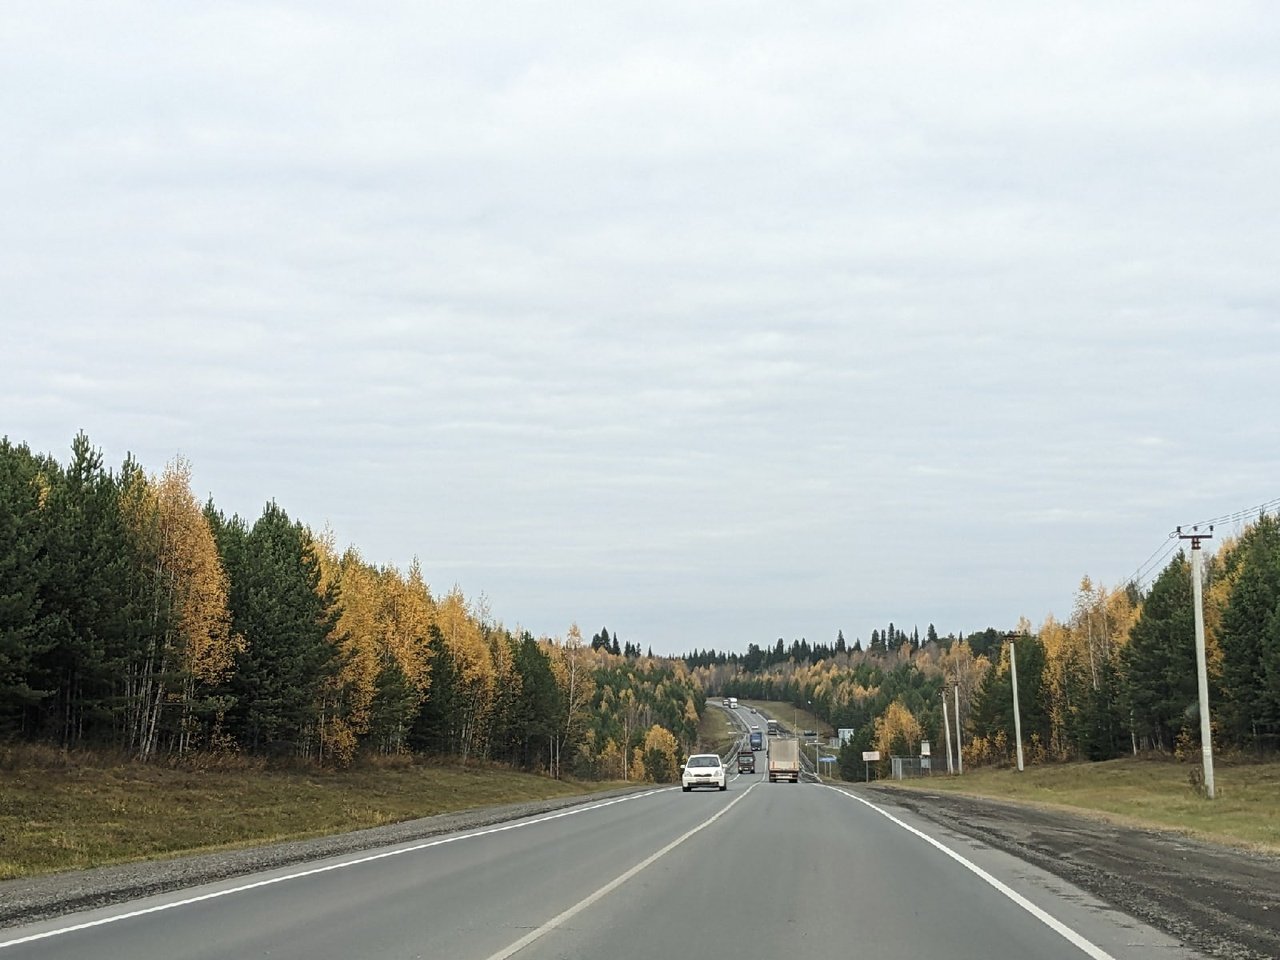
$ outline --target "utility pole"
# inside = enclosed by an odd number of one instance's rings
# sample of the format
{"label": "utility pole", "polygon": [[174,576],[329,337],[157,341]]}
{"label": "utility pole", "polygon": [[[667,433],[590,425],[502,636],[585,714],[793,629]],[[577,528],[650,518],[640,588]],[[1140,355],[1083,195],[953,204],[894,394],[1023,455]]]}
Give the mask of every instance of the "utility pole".
{"label": "utility pole", "polygon": [[1176,528],[1179,539],[1191,541],[1192,574],[1195,618],[1195,646],[1196,650],[1199,705],[1204,787],[1208,799],[1215,799],[1215,792],[1208,690],[1202,591],[1202,558],[1200,541],[1212,537],[1213,526],[1209,525],[1209,533],[1200,533],[1198,527],[1193,525],[1191,533],[1184,534],[1181,527]]}
{"label": "utility pole", "polygon": [[947,755],[947,762],[948,774],[954,773],[953,763],[951,749],[950,722],[948,716],[946,691],[944,686],[942,693],[942,704],[944,724],[945,744]]}
{"label": "utility pole", "polygon": [[1016,634],[1009,634],[1009,649],[1012,683],[1013,704],[1015,727],[1017,768],[1020,772],[1024,770],[1024,764],[1022,744],[1017,678],[1015,644]]}
{"label": "utility pole", "polygon": [[955,711],[956,737],[957,772],[961,775],[963,774],[963,767],[961,733],[960,700],[959,699],[959,684],[957,680],[954,687],[954,701]]}

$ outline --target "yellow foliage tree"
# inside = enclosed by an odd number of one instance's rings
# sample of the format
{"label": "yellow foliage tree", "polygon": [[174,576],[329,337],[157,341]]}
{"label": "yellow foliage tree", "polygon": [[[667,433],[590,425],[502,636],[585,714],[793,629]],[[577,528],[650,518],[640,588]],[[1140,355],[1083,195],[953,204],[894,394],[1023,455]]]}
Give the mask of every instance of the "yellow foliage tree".
{"label": "yellow foliage tree", "polygon": [[144,645],[124,668],[129,748],[142,760],[155,754],[165,705],[176,701],[180,714],[174,748],[179,754],[189,749],[196,728],[194,715],[200,688],[218,684],[229,672],[245,641],[231,632],[227,601],[228,583],[207,518],[190,489],[191,464],[181,457],[171,460],[160,477],[149,480],[136,468],[123,478],[121,510],[146,569],[142,571],[152,627]]}
{"label": "yellow foliage tree", "polygon": [[882,715],[875,720],[874,729],[874,740],[877,748],[885,758],[895,755],[915,755],[922,736],[922,728],[920,723],[905,704],[901,697],[891,703]]}
{"label": "yellow foliage tree", "polygon": [[674,735],[664,727],[655,723],[646,733],[643,750],[643,763],[646,780],[658,783],[675,782],[679,776],[679,746]]}

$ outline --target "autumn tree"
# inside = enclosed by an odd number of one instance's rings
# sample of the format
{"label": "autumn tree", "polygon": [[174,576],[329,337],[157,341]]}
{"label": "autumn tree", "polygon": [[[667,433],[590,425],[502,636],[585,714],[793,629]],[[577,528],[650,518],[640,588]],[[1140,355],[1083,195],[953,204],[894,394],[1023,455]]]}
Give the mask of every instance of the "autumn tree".
{"label": "autumn tree", "polygon": [[[190,489],[190,464],[179,457],[169,463],[161,477],[149,479],[130,463],[121,477],[121,508],[130,535],[138,600],[135,619],[141,641],[123,667],[127,748],[144,761],[155,754],[162,733],[171,732],[172,749],[179,754],[187,751],[218,702],[207,699],[232,670],[236,655],[243,650],[243,638],[231,633],[228,606],[228,582],[208,520]],[[177,713],[168,732],[162,715],[168,705]]]}
{"label": "autumn tree", "polygon": [[657,783],[673,783],[679,778],[680,768],[680,749],[675,737],[669,730],[655,723],[646,733],[643,745],[643,764],[646,780]]}

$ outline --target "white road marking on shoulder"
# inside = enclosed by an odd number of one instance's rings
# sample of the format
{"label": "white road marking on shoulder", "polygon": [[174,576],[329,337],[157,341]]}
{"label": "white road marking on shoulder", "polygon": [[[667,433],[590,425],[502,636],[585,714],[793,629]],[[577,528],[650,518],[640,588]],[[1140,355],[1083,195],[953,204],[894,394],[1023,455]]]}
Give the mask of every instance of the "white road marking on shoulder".
{"label": "white road marking on shoulder", "polygon": [[663,787],[530,819],[511,822],[463,834],[449,836],[322,866],[311,868],[200,895],[54,929],[0,942],[0,950],[14,946],[113,923],[133,918],[219,898],[250,890],[443,845],[535,825],[645,797],[673,789]]}
{"label": "white road marking on shoulder", "polygon": [[918,837],[960,864],[1078,948],[1094,960],[1116,960],[1113,956],[1072,929],[992,875],[985,870],[937,840],[876,805],[843,789],[824,784],[830,789],[862,804]]}
{"label": "white road marking on shoulder", "polygon": [[505,948],[491,955],[485,960],[505,960],[573,917],[619,887],[676,847],[723,816],[750,793],[756,784],[752,784],[747,790],[706,820],[692,828],[662,848],[566,910]]}

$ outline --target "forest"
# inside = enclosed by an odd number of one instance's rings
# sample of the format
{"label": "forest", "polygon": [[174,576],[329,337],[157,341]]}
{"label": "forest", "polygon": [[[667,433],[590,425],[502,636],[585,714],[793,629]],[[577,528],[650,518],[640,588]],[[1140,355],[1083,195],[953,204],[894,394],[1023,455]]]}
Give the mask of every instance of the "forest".
{"label": "forest", "polygon": [[[1048,615],[1037,629],[1024,619],[1012,630],[940,637],[931,623],[923,638],[890,625],[874,632],[868,648],[847,645],[841,633],[833,644],[783,643],[762,650],[753,643],[744,654],[699,650],[685,657],[701,684],[710,694],[781,700],[808,708],[835,727],[855,731],[840,753],[841,772],[851,780],[863,777],[862,751],[877,749],[884,755],[917,756],[923,739],[940,758],[945,745],[944,708],[952,712],[958,690],[965,764],[1010,763],[1014,749],[1009,647],[1015,645],[1024,748],[1028,762],[1108,759],[1126,754],[1157,753],[1185,758],[1200,752],[1191,564],[1185,550],[1178,550],[1145,590],[1131,581],[1109,589],[1084,576],[1075,592],[1071,615],[1064,621]],[[1215,748],[1246,757],[1273,754],[1280,745],[1280,522],[1263,513],[1204,558],[1203,588],[1212,727]]]}
{"label": "forest", "polygon": [[339,548],[330,532],[313,530],[270,501],[252,522],[192,493],[190,465],[179,458],[150,476],[131,456],[114,470],[81,432],[66,464],[6,438],[0,441],[0,737],[120,751],[140,761],[172,760],[212,752],[344,766],[362,755],[410,752],[582,778],[672,779],[679,754],[693,746],[704,695],[683,661],[648,656],[604,630],[587,642],[575,624],[561,637],[536,637],[493,621],[483,603],[468,600],[458,588],[433,592],[416,560],[406,570],[368,562],[355,547]]}
{"label": "forest", "polygon": [[[1016,644],[1024,748],[1029,761],[1105,759],[1143,751],[1185,756],[1200,750],[1190,564],[1184,551],[1174,554],[1146,588],[1131,581],[1109,588],[1084,577],[1075,589],[1070,617],[960,635],[887,624],[868,640],[748,644],[745,653],[698,649],[681,658],[656,657],[603,628],[587,640],[573,623],[562,637],[537,637],[493,621],[483,602],[468,600],[458,588],[434,592],[416,560],[405,570],[373,563],[269,502],[252,522],[193,495],[189,463],[177,458],[152,475],[130,456],[115,470],[81,433],[67,462],[0,439],[0,737],[119,750],[143,762],[216,751],[344,766],[362,755],[409,752],[584,778],[672,780],[680,755],[694,747],[706,693],[785,701],[807,707],[836,727],[855,731],[840,753],[843,772],[860,776],[862,750],[915,756],[922,740],[944,744],[943,709],[959,698],[965,764],[1009,763],[1013,750],[1009,645]],[[1203,581],[1213,732],[1218,749],[1264,755],[1280,747],[1280,522],[1264,513],[1206,551]]]}

